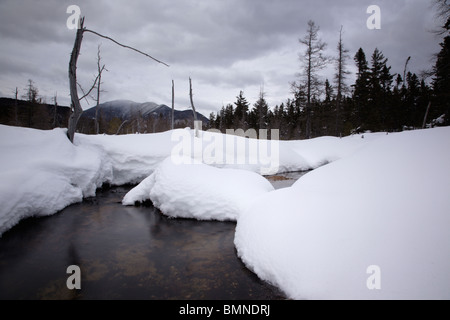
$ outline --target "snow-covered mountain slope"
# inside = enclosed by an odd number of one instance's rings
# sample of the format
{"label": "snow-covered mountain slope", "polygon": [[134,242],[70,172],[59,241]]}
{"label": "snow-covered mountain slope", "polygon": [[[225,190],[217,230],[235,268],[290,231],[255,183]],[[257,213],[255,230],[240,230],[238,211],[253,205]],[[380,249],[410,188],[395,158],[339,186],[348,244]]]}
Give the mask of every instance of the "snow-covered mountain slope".
{"label": "snow-covered mountain slope", "polygon": [[[108,121],[116,117],[125,120],[130,119],[136,116],[142,116],[144,119],[152,116],[156,117],[161,115],[165,118],[169,118],[171,115],[171,108],[164,104],[159,104],[151,102],[140,103],[128,100],[116,100],[99,104],[99,111],[103,118]],[[175,110],[174,113],[175,120],[181,120],[193,118],[192,110],[183,110],[185,111]],[[96,108],[93,107],[84,111],[82,117],[93,118],[95,117],[95,112]],[[201,114],[197,112],[198,119],[205,123],[209,120]]]}

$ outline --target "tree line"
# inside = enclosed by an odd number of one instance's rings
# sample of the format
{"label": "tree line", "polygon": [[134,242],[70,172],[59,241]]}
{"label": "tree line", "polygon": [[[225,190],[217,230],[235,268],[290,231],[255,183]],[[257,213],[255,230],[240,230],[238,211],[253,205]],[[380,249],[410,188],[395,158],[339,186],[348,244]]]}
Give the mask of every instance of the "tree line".
{"label": "tree line", "polygon": [[[296,81],[290,83],[292,95],[283,103],[269,107],[264,90],[260,91],[259,99],[252,105],[248,102],[243,91],[239,92],[235,102],[222,107],[217,113],[211,113],[207,127],[221,130],[223,133],[228,129],[280,129],[280,139],[301,139],[327,135],[339,136],[368,131],[398,131],[437,125],[450,125],[450,10],[446,0],[434,0],[438,11],[438,16],[444,23],[435,33],[442,37],[441,49],[429,74],[417,75],[406,70],[411,57],[406,58],[403,74],[393,74],[385,56],[377,47],[369,58],[361,47],[352,58],[344,44],[341,27],[334,57],[326,57],[324,52],[327,45],[319,37],[319,27],[312,21],[308,22],[306,33],[299,41],[304,51],[300,55],[302,66]],[[58,106],[56,93],[53,99],[54,104],[39,108],[44,104],[32,80],[29,80],[24,97],[28,102],[25,109],[18,101],[18,90],[15,91],[15,99],[13,104],[7,101],[9,109],[3,108],[0,117],[2,123],[47,129],[68,124],[68,136],[72,142],[75,131],[94,133],[105,132],[112,134],[120,132],[134,132],[145,127],[144,132],[152,132],[174,128],[173,115],[171,123],[159,118],[147,119],[143,124],[140,118],[125,124],[116,119],[105,121],[98,112],[102,71],[107,70],[100,63],[100,47],[98,51],[98,75],[87,94],[80,86],[83,95],[79,98],[78,91],[79,84],[76,80],[76,64],[83,34],[87,32],[112,41],[120,46],[133,50],[150,58],[159,63],[166,64],[134,48],[122,44],[113,39],[83,27],[84,17],[80,23],[69,65],[69,74],[72,104],[69,112],[70,120],[66,112],[60,115],[62,108]],[[91,130],[86,123],[77,124],[81,114],[80,100],[87,98],[93,89],[97,89],[96,105],[95,128]],[[321,70],[330,64],[334,64],[335,72],[333,79],[320,79],[319,74]],[[353,84],[347,85],[349,63],[354,63],[357,69],[356,78]],[[190,78],[190,99],[195,121],[196,112],[192,98],[192,86]],[[172,83],[172,116],[173,112],[173,81]],[[432,81],[425,81],[430,75]]]}
{"label": "tree line", "polygon": [[[210,114],[209,128],[220,129],[223,133],[227,129],[280,129],[280,139],[301,139],[327,135],[339,136],[368,131],[399,131],[429,126],[450,124],[450,40],[449,32],[450,25],[447,11],[447,21],[440,31],[445,36],[431,73],[433,79],[428,84],[426,80],[426,74],[419,76],[415,73],[407,72],[407,66],[411,57],[406,58],[403,74],[393,74],[386,58],[380,49],[376,48],[369,58],[361,47],[352,58],[357,68],[356,81],[348,87],[346,80],[349,73],[347,67],[351,58],[343,42],[341,30],[336,49],[336,57],[332,58],[324,56],[325,43],[319,38],[319,28],[313,21],[309,21],[306,35],[298,41],[305,48],[300,58],[304,67],[298,75],[298,80],[291,84],[292,96],[281,104],[269,107],[262,89],[258,99],[252,106],[246,99],[242,90],[236,98],[236,102],[222,107],[220,111]],[[336,72],[332,81],[319,79],[319,71],[330,63],[334,64]]]}
{"label": "tree line", "polygon": [[70,113],[70,108],[58,105],[57,97],[57,93],[51,98],[51,102],[49,105],[45,98],[39,95],[39,91],[33,80],[29,79],[22,95],[19,96],[19,90],[16,86],[14,93],[14,98],[0,98],[0,123],[6,125],[19,126],[46,130],[58,127],[67,127],[67,123]]}

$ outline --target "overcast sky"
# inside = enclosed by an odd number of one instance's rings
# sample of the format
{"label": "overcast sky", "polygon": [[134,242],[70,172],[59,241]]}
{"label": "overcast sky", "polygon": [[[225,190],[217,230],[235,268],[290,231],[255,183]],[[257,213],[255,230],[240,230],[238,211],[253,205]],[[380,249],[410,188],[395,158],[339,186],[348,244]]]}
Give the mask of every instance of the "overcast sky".
{"label": "overcast sky", "polygon": [[[328,43],[327,54],[335,57],[340,26],[344,26],[343,39],[345,47],[350,50],[349,69],[352,73],[347,82],[353,84],[355,71],[353,56],[361,46],[364,50],[368,59],[377,46],[389,60],[393,73],[402,73],[407,56],[412,56],[407,70],[417,73],[432,66],[432,56],[439,51],[440,39],[429,32],[437,26],[430,0],[341,0],[331,1],[313,0],[166,0],[126,1],[44,0],[40,1],[14,0],[0,0],[0,97],[12,97],[16,86],[23,95],[28,79],[32,79],[49,104],[57,91],[59,105],[69,105],[68,64],[75,36],[75,30],[68,30],[66,23],[70,15],[66,12],[69,5],[79,5],[86,27],[143,51],[167,63],[170,67],[165,66],[89,33],[85,33],[78,65],[78,80],[87,89],[95,78],[96,68],[97,46],[101,44],[102,61],[110,72],[104,72],[102,102],[120,99],[171,105],[171,79],[175,81],[176,109],[184,109],[189,106],[189,76],[193,79],[194,102],[198,110],[206,115],[235,100],[241,89],[250,103],[256,102],[262,84],[269,104],[272,108],[291,97],[290,84],[302,68],[298,56],[304,49],[297,40],[305,35],[308,20],[313,20],[320,28],[320,37]],[[365,24],[370,15],[366,12],[369,5],[378,5],[381,10],[381,30],[369,30]],[[323,79],[333,77],[334,66],[330,65],[323,73]],[[85,110],[95,104],[83,101],[82,105]]]}

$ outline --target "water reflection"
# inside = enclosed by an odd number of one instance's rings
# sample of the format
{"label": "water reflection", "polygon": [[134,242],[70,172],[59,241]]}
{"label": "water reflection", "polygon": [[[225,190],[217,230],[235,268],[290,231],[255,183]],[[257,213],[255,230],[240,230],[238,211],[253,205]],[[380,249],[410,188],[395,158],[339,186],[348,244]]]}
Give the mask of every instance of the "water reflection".
{"label": "water reflection", "polygon": [[[0,238],[0,299],[284,299],[283,295],[275,288],[260,280],[246,268],[236,254],[233,242],[235,223],[227,222],[214,222],[167,218],[152,207],[124,207],[119,203],[130,187],[120,187],[110,190],[98,192],[98,196],[67,208],[53,216],[41,218],[31,218],[23,221]],[[81,267],[81,290],[68,290],[65,281],[70,275],[65,272],[72,263]]]}

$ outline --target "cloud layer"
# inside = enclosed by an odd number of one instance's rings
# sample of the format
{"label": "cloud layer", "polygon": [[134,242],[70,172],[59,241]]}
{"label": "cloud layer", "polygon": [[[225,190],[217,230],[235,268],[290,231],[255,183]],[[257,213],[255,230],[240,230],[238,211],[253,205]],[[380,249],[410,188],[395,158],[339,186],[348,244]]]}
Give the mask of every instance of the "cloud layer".
{"label": "cloud layer", "polygon": [[[254,103],[263,84],[271,107],[290,97],[290,82],[294,80],[301,67],[298,55],[305,50],[297,41],[305,34],[308,19],[314,20],[321,28],[320,36],[328,43],[327,55],[335,55],[340,26],[344,27],[344,43],[352,58],[359,47],[364,49],[369,59],[376,46],[387,56],[393,72],[402,72],[407,56],[413,56],[409,66],[414,73],[431,67],[430,59],[439,49],[439,41],[429,31],[435,27],[434,14],[429,2],[421,0],[376,1],[381,9],[381,30],[368,30],[365,23],[369,16],[365,11],[372,1],[353,1],[245,0],[210,0],[94,1],[30,1],[1,0],[0,5],[0,35],[2,42],[0,49],[0,96],[11,96],[16,87],[23,89],[29,79],[33,79],[43,96],[49,101],[57,91],[60,104],[69,104],[69,96],[67,72],[69,58],[76,31],[66,28],[67,6],[74,4],[79,6],[87,28],[112,37],[118,41],[137,48],[169,64],[169,68],[91,34],[85,34],[78,66],[78,77],[83,86],[88,87],[95,76],[97,47],[101,44],[102,61],[109,71],[103,75],[103,100],[128,99],[139,102],[150,101],[169,104],[171,99],[171,80],[175,79],[177,108],[184,108],[189,105],[188,90],[188,77],[192,77],[197,108],[204,113],[216,111],[224,104],[234,101],[242,89],[249,101]],[[335,68],[331,65],[323,72],[323,76],[332,79]],[[354,71],[353,60],[348,60],[350,71]],[[83,108],[91,107],[83,101]],[[354,81],[351,75],[349,84]]]}

